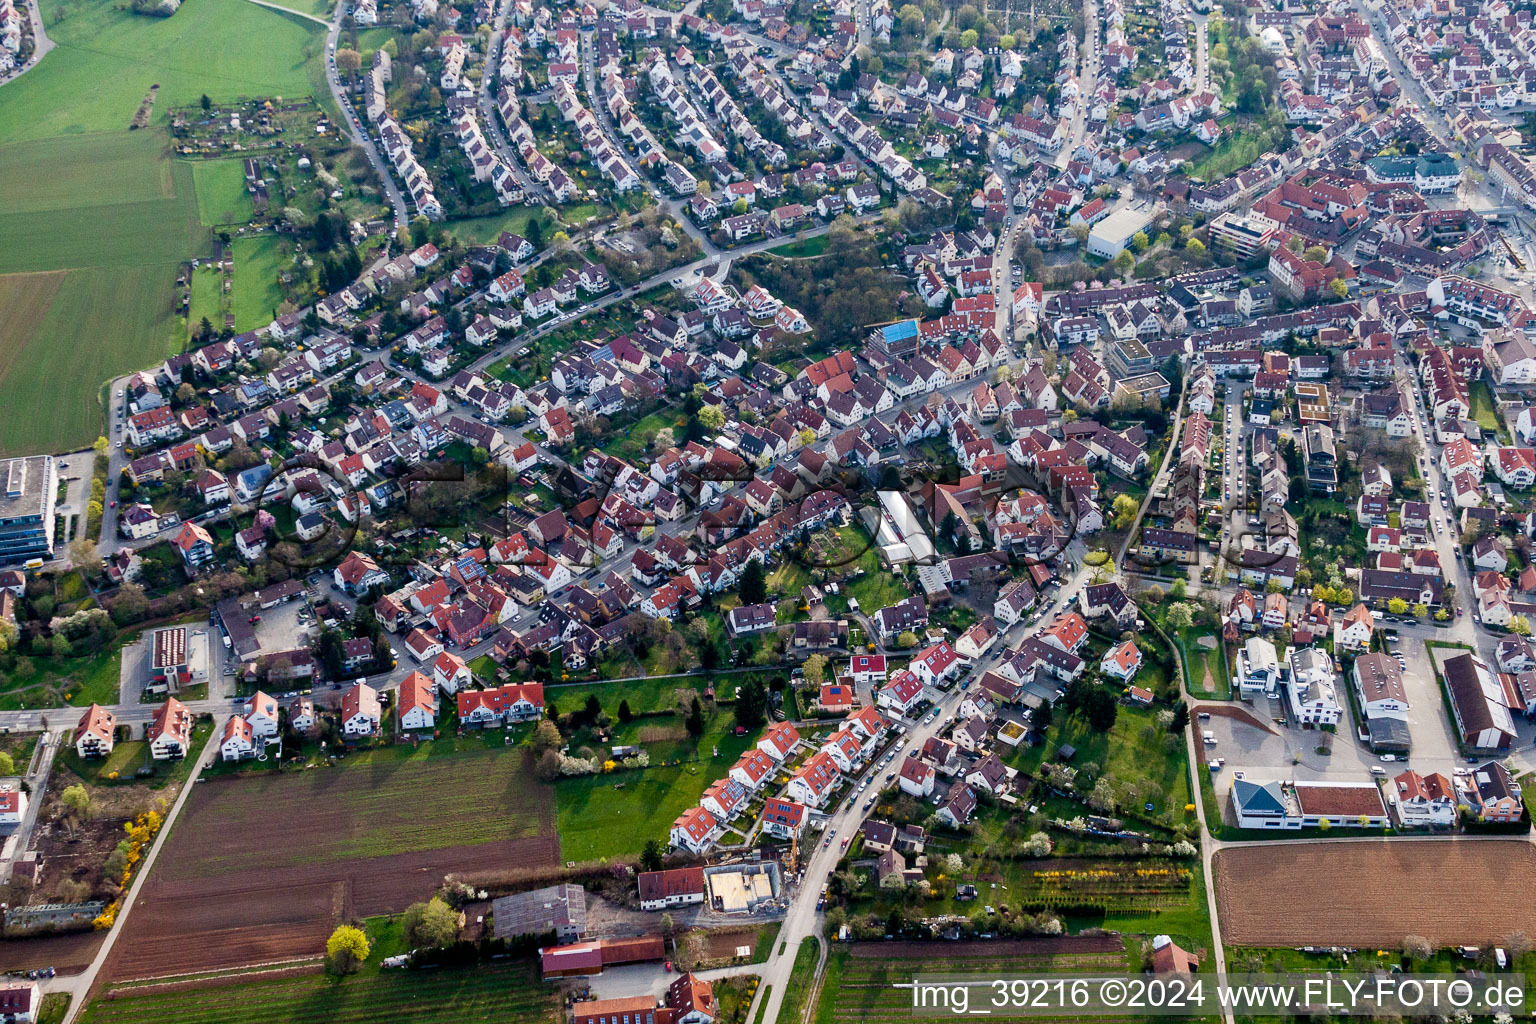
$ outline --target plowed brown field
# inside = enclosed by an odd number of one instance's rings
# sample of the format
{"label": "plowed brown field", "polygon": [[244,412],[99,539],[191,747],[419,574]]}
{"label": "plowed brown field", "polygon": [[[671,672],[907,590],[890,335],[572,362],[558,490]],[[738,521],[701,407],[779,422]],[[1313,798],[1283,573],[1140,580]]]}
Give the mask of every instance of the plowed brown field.
{"label": "plowed brown field", "polygon": [[559,855],[552,789],[536,781],[523,749],[500,753],[475,753],[315,771],[215,779],[200,785],[190,797],[107,965],[107,977],[124,980],[209,970],[323,954],[324,940],[338,920],[396,912],[432,893],[449,873],[557,864]]}
{"label": "plowed brown field", "polygon": [[[1530,908],[1536,901],[1536,850],[1526,840],[1391,841],[1343,843],[1282,843],[1222,850],[1213,855],[1222,935],[1227,944],[1257,946],[1340,945],[1393,947],[1409,934],[1426,937],[1438,946],[1493,943],[1530,928]],[[1479,893],[1497,893],[1497,898],[1476,898]]]}

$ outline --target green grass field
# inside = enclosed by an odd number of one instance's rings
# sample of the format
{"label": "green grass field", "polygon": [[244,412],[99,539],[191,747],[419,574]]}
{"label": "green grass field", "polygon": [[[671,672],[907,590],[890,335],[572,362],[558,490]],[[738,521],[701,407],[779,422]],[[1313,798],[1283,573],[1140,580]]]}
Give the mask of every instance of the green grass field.
{"label": "green grass field", "polygon": [[537,1024],[553,1024],[562,1017],[557,989],[540,983],[529,960],[471,968],[424,971],[365,972],[347,979],[315,975],[243,982],[237,990],[220,987],[137,995],[131,988],[116,990],[111,999],[97,999],[80,1017],[89,1024],[285,1024],[304,1021],[325,1021],[335,1024],[454,1024],[467,1021],[507,1020]]}
{"label": "green grass field", "polygon": [[4,380],[7,370],[29,343],[50,309],[65,278],[63,271],[0,275],[0,309],[5,309],[5,317],[0,320],[0,381]]}
{"label": "green grass field", "polygon": [[469,245],[488,244],[495,241],[501,232],[508,231],[525,236],[529,234],[529,224],[535,219],[539,219],[543,226],[546,240],[558,227],[544,208],[519,207],[489,216],[452,221],[447,226],[448,231],[462,242]]}
{"label": "green grass field", "polygon": [[[92,267],[137,267],[149,263],[177,262],[188,257],[207,237],[198,222],[191,165],[168,159],[166,134],[158,131],[133,132],[121,131],[92,136],[89,140],[62,139],[0,145],[0,192],[10,197],[0,214],[0,273]],[[114,179],[84,181],[74,168],[100,159],[113,167],[128,165],[141,166],[137,173],[125,175],[120,188]],[[63,177],[62,187],[47,180],[56,174]]]}
{"label": "green grass field", "polygon": [[235,159],[197,161],[192,164],[200,219],[203,226],[212,227],[228,224],[240,224],[248,222],[254,214],[251,196],[246,190],[243,161]]}
{"label": "green grass field", "polygon": [[[741,753],[756,740],[756,736],[735,736],[733,715],[724,709],[711,713],[706,705],[705,731],[696,742],[685,735],[682,716],[638,718],[626,725],[616,722],[620,701],[627,701],[633,714],[676,707],[675,692],[680,688],[704,689],[700,678],[643,680],[634,682],[553,688],[545,694],[563,712],[579,710],[589,694],[597,695],[605,712],[615,719],[613,743],[640,744],[650,751],[652,763],[647,769],[559,780],[555,786],[557,819],[563,860],[582,860],[631,856],[651,837],[665,842],[671,823],[687,808],[696,804],[704,789],[727,773]],[[716,681],[717,690],[731,686],[740,677],[722,677]]]}
{"label": "green grass field", "polygon": [[[101,417],[97,394],[103,379],[151,364],[180,349],[181,339],[172,300],[177,264],[191,254],[203,233],[197,222],[191,168],[165,157],[166,136],[159,132],[115,132],[85,140],[63,139],[0,146],[0,191],[16,199],[25,213],[8,203],[0,217],[0,294],[6,294],[7,326],[0,330],[0,454],[83,447],[99,434]],[[121,178],[82,176],[76,168],[99,158]],[[74,208],[61,205],[73,194]]]}
{"label": "green grass field", "polygon": [[1263,133],[1252,129],[1236,131],[1231,126],[1224,128],[1224,136],[1215,147],[1198,155],[1188,166],[1189,176],[1208,182],[1215,182],[1246,167],[1261,155],[1268,140]]}
{"label": "green grass field", "polygon": [[[183,347],[186,336],[173,305],[177,265],[207,250],[209,225],[250,217],[237,160],[200,167],[170,158],[167,135],[160,129],[129,131],[129,123],[152,85],[159,85],[151,124],[164,124],[168,107],[195,103],[205,93],[218,102],[246,96],[295,97],[312,94],[320,80],[321,27],[238,0],[189,0],[174,18],[143,18],[108,0],[44,0],[43,15],[57,48],[33,70],[8,86],[0,111],[0,291],[7,322],[0,329],[0,455],[85,446],[101,432],[99,393],[103,380],[152,364]],[[270,318],[270,284],[265,284],[253,301],[265,307],[258,325]],[[211,296],[200,294],[199,319]]]}
{"label": "green grass field", "polygon": [[818,945],[815,938],[808,936],[802,940],[796,954],[790,979],[780,1006],[779,1019],[789,1022],[797,1022],[803,1019],[804,1001],[808,995],[815,979],[815,971],[818,959]]}
{"label": "green grass field", "polygon": [[274,235],[235,239],[232,244],[234,257],[234,275],[232,293],[232,308],[237,332],[256,329],[270,324],[275,309],[283,300],[277,278],[279,271],[288,262],[282,253],[282,242]]}
{"label": "green grass field", "polygon": [[[1029,954],[1026,944],[1010,944],[1008,952],[986,953],[984,944],[963,944],[939,963],[903,955],[903,944],[892,943],[890,957],[854,956],[846,945],[834,945],[829,954],[813,1018],[815,1024],[849,1024],[860,1021],[881,1022],[912,1018],[920,1020],[955,1019],[957,1015],[952,1009],[915,1010],[912,990],[899,987],[920,975],[974,975],[984,978],[1013,975],[1074,974],[1123,974],[1137,957],[1128,952],[1072,952]],[[971,1006],[984,1008],[992,992],[980,985],[971,991]],[[791,997],[787,992],[783,1007],[790,1007]],[[780,1020],[795,1020],[781,1013]]]}
{"label": "green grass field", "polygon": [[1149,816],[1178,824],[1195,816],[1183,809],[1191,800],[1186,748],[1182,740],[1157,727],[1154,710],[1120,707],[1114,726],[1106,733],[1093,730],[1084,719],[1057,711],[1042,743],[1004,758],[1009,764],[1032,773],[1065,742],[1074,746],[1077,752],[1071,764],[1078,766],[1093,763],[1120,782],[1134,781],[1141,788],[1143,799],[1154,803],[1155,811]]}
{"label": "green grass field", "polygon": [[0,146],[0,185],[9,197],[3,211],[7,214],[26,214],[175,198],[171,164],[163,159],[166,137],[158,132],[113,131],[94,135],[75,135]]}
{"label": "green grass field", "polygon": [[188,0],[173,18],[144,18],[109,0],[43,0],[43,16],[57,48],[31,72],[7,86],[7,102],[0,106],[0,143],[125,130],[152,85],[160,84],[152,124],[163,124],[168,107],[196,103],[204,92],[217,102],[257,96],[295,97],[312,94],[315,79],[305,63],[320,51],[322,27],[239,0]]}
{"label": "green grass field", "polygon": [[[139,267],[82,268],[60,276],[53,300],[26,338],[9,337],[9,344],[0,348],[0,455],[24,452],[67,450],[87,446],[100,434],[102,415],[97,394],[103,379],[149,365],[180,349],[179,322],[172,305],[176,268],[174,264],[151,264]],[[0,296],[13,278],[0,277]],[[0,339],[18,325],[9,322]],[[38,274],[26,275],[35,289]]]}
{"label": "green grass field", "polygon": [[202,319],[206,317],[217,331],[223,328],[222,297],[222,276],[212,264],[200,267],[193,273],[192,280],[191,299],[187,321],[189,335],[194,334],[199,330]]}
{"label": "green grass field", "polygon": [[1486,381],[1478,380],[1469,388],[1468,395],[1471,406],[1471,415],[1484,431],[1496,434],[1501,441],[1507,442],[1508,432]]}
{"label": "green grass field", "polygon": [[333,9],[335,0],[275,0],[279,6],[322,17],[328,16]]}

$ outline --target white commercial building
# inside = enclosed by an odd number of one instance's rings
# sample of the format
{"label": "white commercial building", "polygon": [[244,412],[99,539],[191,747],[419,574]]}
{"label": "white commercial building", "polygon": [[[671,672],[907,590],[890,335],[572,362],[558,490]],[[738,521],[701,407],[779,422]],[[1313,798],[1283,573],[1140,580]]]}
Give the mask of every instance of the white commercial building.
{"label": "white commercial building", "polygon": [[1089,233],[1087,244],[1087,253],[1111,261],[1129,245],[1132,238],[1151,223],[1151,211],[1123,207],[1096,224]]}

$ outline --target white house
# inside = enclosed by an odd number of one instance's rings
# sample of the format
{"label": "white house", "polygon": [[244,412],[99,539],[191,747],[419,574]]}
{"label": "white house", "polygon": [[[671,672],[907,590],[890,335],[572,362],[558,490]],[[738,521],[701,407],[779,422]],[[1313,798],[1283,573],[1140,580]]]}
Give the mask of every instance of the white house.
{"label": "white house", "polygon": [[897,716],[904,716],[921,701],[924,688],[923,683],[914,673],[906,669],[900,669],[889,682],[876,693],[876,702],[879,707]]}
{"label": "white house", "polygon": [[438,701],[436,685],[433,679],[417,671],[413,671],[402,681],[397,694],[397,712],[399,727],[402,732],[425,732],[433,729],[438,711]]}
{"label": "white house", "polygon": [[236,761],[253,757],[256,752],[251,726],[248,720],[239,716],[231,716],[226,723],[220,746],[220,758],[225,761]]}
{"label": "white house", "polygon": [[341,724],[343,735],[350,738],[373,736],[378,732],[381,720],[381,704],[377,690],[363,683],[356,683],[344,693],[341,708]]}
{"label": "white house", "polygon": [[724,828],[709,811],[697,805],[685,811],[674,821],[670,835],[671,845],[697,855],[701,855],[709,850],[722,832]]}
{"label": "white house", "polygon": [[1457,797],[1453,784],[1443,773],[1434,772],[1424,776],[1410,768],[1393,779],[1389,787],[1390,802],[1401,827],[1451,827],[1457,820]]}
{"label": "white house", "polygon": [[914,756],[908,755],[899,771],[898,784],[901,791],[920,798],[928,797],[933,791],[936,775],[935,768]]}

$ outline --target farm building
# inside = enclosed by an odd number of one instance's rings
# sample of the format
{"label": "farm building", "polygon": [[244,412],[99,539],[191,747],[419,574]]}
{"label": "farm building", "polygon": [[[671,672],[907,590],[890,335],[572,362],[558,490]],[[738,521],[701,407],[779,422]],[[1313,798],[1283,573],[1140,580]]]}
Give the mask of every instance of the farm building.
{"label": "farm building", "polygon": [[572,884],[562,884],[500,898],[493,902],[492,909],[495,937],[508,938],[523,935],[537,935],[553,931],[561,941],[570,942],[580,938],[586,932],[586,901],[583,887]]}
{"label": "farm building", "polygon": [[575,977],[599,974],[607,967],[661,960],[666,956],[664,940],[660,935],[618,939],[607,939],[539,949],[544,978],[561,977]]}
{"label": "farm building", "polygon": [[668,907],[703,903],[705,896],[704,870],[698,866],[658,871],[644,872],[637,877],[638,893],[642,908],[646,910],[656,910]]}

